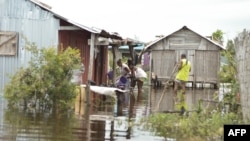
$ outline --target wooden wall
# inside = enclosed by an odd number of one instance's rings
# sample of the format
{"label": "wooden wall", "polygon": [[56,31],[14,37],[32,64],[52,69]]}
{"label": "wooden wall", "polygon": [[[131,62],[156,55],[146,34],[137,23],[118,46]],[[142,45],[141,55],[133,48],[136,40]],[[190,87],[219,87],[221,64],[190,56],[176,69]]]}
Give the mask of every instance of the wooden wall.
{"label": "wooden wall", "polygon": [[191,71],[189,79],[190,82],[199,82],[203,83],[204,82],[217,84],[219,80],[218,79],[218,73],[220,66],[220,48],[211,42],[205,39],[201,36],[189,30],[180,30],[170,35],[154,44],[151,48],[151,71],[156,73],[159,79],[168,79],[170,78],[175,65],[180,59],[181,54],[185,53],[187,55],[187,59],[191,62]]}

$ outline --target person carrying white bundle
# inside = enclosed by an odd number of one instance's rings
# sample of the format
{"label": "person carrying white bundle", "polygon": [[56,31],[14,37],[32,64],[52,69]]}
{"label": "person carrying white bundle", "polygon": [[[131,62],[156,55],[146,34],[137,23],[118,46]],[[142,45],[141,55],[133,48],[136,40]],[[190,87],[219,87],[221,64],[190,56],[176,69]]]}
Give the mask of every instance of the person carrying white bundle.
{"label": "person carrying white bundle", "polygon": [[135,65],[133,64],[132,60],[128,60],[128,64],[129,68],[131,71],[131,87],[135,87],[136,83],[137,84],[138,92],[138,97],[141,97],[143,84],[145,78],[147,78],[147,75],[145,71],[141,68],[137,66],[133,66]]}
{"label": "person carrying white bundle", "polygon": [[146,73],[142,68],[134,66],[136,67],[134,67],[135,69],[135,78],[139,79],[146,78],[147,78],[147,74]]}

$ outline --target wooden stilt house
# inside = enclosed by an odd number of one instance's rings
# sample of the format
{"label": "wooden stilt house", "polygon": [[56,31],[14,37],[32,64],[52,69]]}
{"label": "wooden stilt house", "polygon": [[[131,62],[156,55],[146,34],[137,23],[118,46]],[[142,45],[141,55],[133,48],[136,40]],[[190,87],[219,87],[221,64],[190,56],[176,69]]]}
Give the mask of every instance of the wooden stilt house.
{"label": "wooden stilt house", "polygon": [[218,73],[220,68],[220,52],[224,49],[223,45],[216,42],[197,33],[185,26],[182,27],[182,28],[171,34],[160,38],[149,44],[145,48],[145,52],[150,52],[150,71],[155,73],[158,75],[158,79],[163,80],[168,80],[171,76],[175,65],[180,59],[181,54],[186,53],[187,59],[191,62],[192,66],[189,81],[195,87],[197,83],[206,84],[212,84],[216,87],[218,85],[219,81]]}

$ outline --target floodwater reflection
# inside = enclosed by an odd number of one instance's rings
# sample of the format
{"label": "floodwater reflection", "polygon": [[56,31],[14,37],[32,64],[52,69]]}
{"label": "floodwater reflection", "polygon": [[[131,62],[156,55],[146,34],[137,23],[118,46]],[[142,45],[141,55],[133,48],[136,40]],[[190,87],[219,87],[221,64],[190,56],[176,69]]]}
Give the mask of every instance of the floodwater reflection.
{"label": "floodwater reflection", "polygon": [[[191,111],[195,109],[198,104],[199,101],[201,100],[203,104],[203,106],[211,106],[215,103],[211,103],[211,100],[213,100],[215,96],[215,92],[218,91],[217,89],[205,88],[194,89],[190,88],[186,88],[185,100],[187,107],[188,108],[185,110],[189,110]],[[162,100],[160,101],[160,99],[163,90],[161,89],[151,89],[150,99],[151,105],[151,112],[155,112],[154,109],[156,109],[157,106],[159,104],[159,106],[158,110],[156,112],[172,111],[176,109],[173,97],[174,93],[172,88],[169,88],[164,94]],[[159,102],[159,100],[160,102],[160,105]]]}
{"label": "floodwater reflection", "polygon": [[[109,98],[106,98],[106,103],[91,104],[87,111],[83,98],[75,103],[75,111],[69,111],[55,115],[47,113],[37,113],[33,111],[28,112],[26,111],[13,111],[7,109],[6,102],[1,96],[0,99],[0,140],[9,141],[77,141],[102,141],[107,140],[114,141],[112,140],[120,141],[124,140],[139,141],[150,141],[154,140],[163,141],[164,138],[152,135],[149,131],[144,130],[140,123],[140,118],[145,117],[153,113],[160,99],[163,88],[155,89],[151,87],[145,86],[143,95],[137,97],[137,93],[135,89],[134,95],[127,94],[125,98],[121,98],[121,101],[114,105],[110,104]],[[192,110],[200,99],[208,100],[213,99],[216,89],[187,89],[185,96],[188,110]],[[169,88],[164,95],[159,108],[159,112],[174,110],[173,93],[172,88]],[[204,102],[205,106],[211,104],[208,102]]]}

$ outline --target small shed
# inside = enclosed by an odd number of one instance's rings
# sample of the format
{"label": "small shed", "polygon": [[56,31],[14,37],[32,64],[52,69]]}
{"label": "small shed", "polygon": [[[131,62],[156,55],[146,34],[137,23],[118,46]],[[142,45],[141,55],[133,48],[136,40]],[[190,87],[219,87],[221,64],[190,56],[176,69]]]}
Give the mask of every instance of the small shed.
{"label": "small shed", "polygon": [[192,83],[192,86],[196,86],[197,83],[208,84],[206,83],[213,84],[217,87],[219,80],[218,74],[220,67],[220,52],[225,48],[220,44],[195,32],[187,27],[188,26],[183,26],[182,28],[171,34],[157,39],[146,46],[144,53],[146,52],[150,53],[150,72],[154,72],[158,75],[158,79],[163,80],[169,80],[173,74],[173,70],[175,66],[180,59],[181,54],[186,54],[187,58],[191,63],[191,71],[189,79],[189,82]]}

